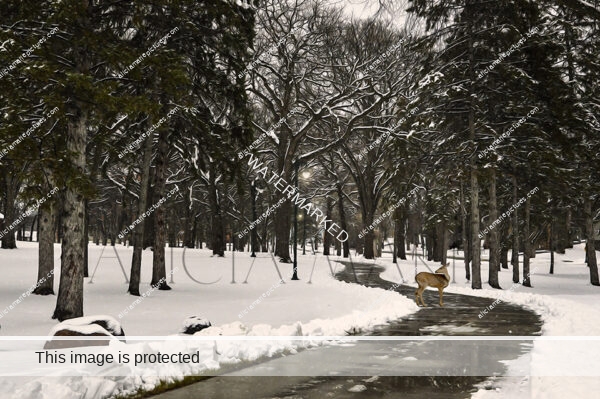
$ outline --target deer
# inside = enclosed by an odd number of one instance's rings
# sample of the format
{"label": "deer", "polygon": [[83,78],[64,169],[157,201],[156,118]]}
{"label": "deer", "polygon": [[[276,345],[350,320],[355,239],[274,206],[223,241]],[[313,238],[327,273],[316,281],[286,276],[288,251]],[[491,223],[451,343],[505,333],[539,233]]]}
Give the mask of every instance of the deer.
{"label": "deer", "polygon": [[423,307],[428,306],[424,303],[422,295],[424,290],[428,287],[433,287],[438,289],[439,295],[439,301],[440,307],[443,307],[443,289],[448,286],[450,280],[450,276],[447,269],[447,263],[435,271],[435,273],[423,272],[418,273],[415,277],[418,287],[415,293],[415,300],[417,305],[419,306],[419,299]]}

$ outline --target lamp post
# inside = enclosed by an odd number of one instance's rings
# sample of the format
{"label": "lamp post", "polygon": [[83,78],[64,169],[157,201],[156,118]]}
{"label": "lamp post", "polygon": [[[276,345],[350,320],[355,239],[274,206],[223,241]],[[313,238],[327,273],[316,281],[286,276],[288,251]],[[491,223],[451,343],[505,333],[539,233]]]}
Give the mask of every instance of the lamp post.
{"label": "lamp post", "polygon": [[305,248],[306,250],[306,221],[307,213],[306,209],[303,209],[303,250],[302,254],[305,255],[306,253]]}

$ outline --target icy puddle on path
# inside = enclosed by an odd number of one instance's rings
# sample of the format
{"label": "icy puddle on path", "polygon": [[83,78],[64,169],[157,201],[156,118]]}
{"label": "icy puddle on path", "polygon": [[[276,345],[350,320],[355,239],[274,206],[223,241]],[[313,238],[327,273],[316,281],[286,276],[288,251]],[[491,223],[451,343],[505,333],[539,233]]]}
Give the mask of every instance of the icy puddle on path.
{"label": "icy puddle on path", "polygon": [[[382,337],[380,341],[356,341],[351,343],[327,345],[302,351],[295,355],[277,358],[157,396],[161,399],[217,398],[275,398],[298,399],[345,398],[445,398],[467,398],[476,390],[474,386],[493,376],[501,376],[507,371],[503,361],[515,359],[531,349],[531,340],[449,340],[442,337],[438,340],[412,340],[408,337],[431,336],[518,336],[539,335],[541,320],[532,312],[518,306],[502,303],[482,319],[478,317],[479,312],[494,300],[455,294],[444,294],[445,308],[437,307],[437,293],[425,291],[424,298],[431,306],[379,328],[370,335]],[[389,290],[393,284],[380,278],[382,268],[371,265],[345,263],[346,269],[336,277],[341,280]],[[406,285],[394,288],[398,293],[413,298],[415,289]],[[400,340],[389,340],[382,336],[407,337]],[[529,374],[528,370],[523,370],[523,375]]]}

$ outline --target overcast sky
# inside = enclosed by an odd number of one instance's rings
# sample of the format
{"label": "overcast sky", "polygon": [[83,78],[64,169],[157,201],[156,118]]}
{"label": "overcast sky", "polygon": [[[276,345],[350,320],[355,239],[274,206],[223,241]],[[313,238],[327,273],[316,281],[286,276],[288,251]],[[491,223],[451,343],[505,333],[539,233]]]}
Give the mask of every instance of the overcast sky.
{"label": "overcast sky", "polygon": [[[356,18],[367,18],[372,16],[380,10],[379,0],[329,0],[327,3],[341,7],[345,10],[348,16]],[[404,20],[405,12],[407,1],[405,0],[386,0],[396,8],[394,19],[394,24],[401,25]],[[389,17],[389,14],[383,12],[382,17]]]}

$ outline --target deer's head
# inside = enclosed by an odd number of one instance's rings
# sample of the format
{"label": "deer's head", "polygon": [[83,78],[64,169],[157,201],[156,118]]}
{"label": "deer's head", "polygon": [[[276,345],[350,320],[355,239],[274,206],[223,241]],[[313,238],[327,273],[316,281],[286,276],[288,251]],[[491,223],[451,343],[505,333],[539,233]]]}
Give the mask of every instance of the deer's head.
{"label": "deer's head", "polygon": [[448,265],[446,265],[448,264],[444,265],[435,271],[435,273],[445,274],[447,271],[447,269]]}

